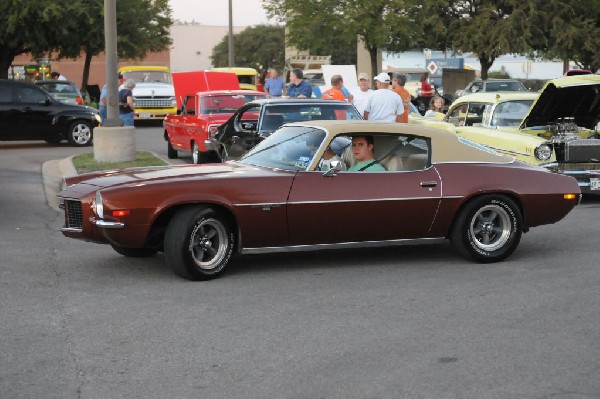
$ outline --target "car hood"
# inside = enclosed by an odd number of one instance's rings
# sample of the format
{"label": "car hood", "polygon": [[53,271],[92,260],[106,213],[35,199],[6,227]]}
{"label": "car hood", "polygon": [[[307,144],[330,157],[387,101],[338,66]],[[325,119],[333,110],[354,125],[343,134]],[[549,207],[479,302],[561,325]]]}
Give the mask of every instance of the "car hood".
{"label": "car hood", "polygon": [[182,179],[191,179],[207,177],[223,176],[240,173],[250,169],[256,170],[245,165],[234,163],[223,163],[219,164],[185,165],[156,167],[131,168],[122,170],[116,170],[97,172],[79,175],[64,179],[69,191],[71,189],[77,191],[75,184],[82,183],[88,186],[92,186],[96,189],[103,188],[134,184],[149,184],[153,182],[158,182]]}
{"label": "car hood", "polygon": [[156,95],[164,96],[166,95],[173,96],[175,95],[174,88],[171,84],[156,82],[138,82],[133,90],[135,96],[158,96]]}
{"label": "car hood", "polygon": [[600,75],[579,75],[577,76],[563,77],[549,81],[544,87],[541,93],[520,125],[521,129],[547,125],[562,122],[572,122],[583,128],[593,129],[600,118]]}

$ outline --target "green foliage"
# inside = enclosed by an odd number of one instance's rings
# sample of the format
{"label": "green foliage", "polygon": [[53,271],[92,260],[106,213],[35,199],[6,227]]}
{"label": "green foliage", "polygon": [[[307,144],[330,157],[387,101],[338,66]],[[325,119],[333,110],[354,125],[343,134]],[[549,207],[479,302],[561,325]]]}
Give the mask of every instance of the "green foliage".
{"label": "green foliage", "polygon": [[95,160],[93,153],[86,153],[78,155],[72,158],[73,164],[78,174],[103,170],[121,169],[134,167],[153,166],[163,166],[168,164],[151,153],[143,151],[138,151],[136,154],[136,160],[132,161],[109,163],[100,163]]}
{"label": "green foliage", "polygon": [[531,43],[532,48],[547,58],[555,58],[575,61],[580,67],[594,71],[600,70],[600,43],[598,39],[600,35],[600,4],[596,1],[592,2],[585,0],[572,0],[567,2],[560,0],[532,0],[537,8],[543,7],[547,17],[543,37],[547,39]]}
{"label": "green foliage", "polygon": [[[284,67],[285,59],[284,28],[280,26],[260,25],[246,28],[244,31],[234,35],[234,44],[235,66],[242,67],[249,67],[259,69],[260,65],[264,69],[271,67],[275,68],[281,71]],[[228,66],[229,53],[228,48],[229,35],[226,35],[221,42],[214,47],[211,57],[211,61],[215,67],[221,67]]]}
{"label": "green foliage", "polygon": [[308,0],[301,1],[282,0],[263,0],[263,5],[268,15],[286,23],[287,31],[286,39],[288,44],[302,50],[307,50],[316,55],[332,55],[334,63],[339,62],[334,53],[343,48],[343,54],[351,54],[351,59],[355,59],[357,38],[362,39],[371,56],[372,74],[377,71],[376,58],[378,50],[383,49],[405,50],[411,47],[416,30],[406,10],[411,1],[407,0]]}
{"label": "green foliage", "polygon": [[493,72],[489,72],[488,74],[488,78],[495,79],[511,79],[510,74],[509,74],[505,71],[495,71]]}
{"label": "green foliage", "polygon": [[[16,55],[31,52],[35,56],[41,54],[47,55],[53,51],[58,51],[59,58],[75,58],[83,52],[93,57],[104,50],[104,0],[73,0],[66,2],[58,2],[54,0],[1,0],[0,5],[0,26],[7,27],[0,30],[0,77],[6,77],[8,68]],[[169,31],[172,21],[168,0],[118,0],[117,6],[118,51],[121,58],[143,58],[149,51],[160,51],[166,49],[170,43]],[[84,77],[89,74],[84,70]]]}

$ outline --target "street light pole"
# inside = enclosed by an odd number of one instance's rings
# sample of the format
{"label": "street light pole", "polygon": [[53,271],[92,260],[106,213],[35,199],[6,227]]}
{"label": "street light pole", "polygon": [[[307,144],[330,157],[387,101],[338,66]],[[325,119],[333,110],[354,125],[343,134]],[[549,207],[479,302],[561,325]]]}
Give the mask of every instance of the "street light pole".
{"label": "street light pole", "polygon": [[228,53],[229,57],[229,68],[234,67],[234,46],[233,33],[232,12],[232,0],[229,0],[229,36],[228,41],[229,49]]}
{"label": "street light pole", "polygon": [[116,11],[116,0],[104,0],[104,8],[105,14],[104,18],[105,38],[106,71],[107,93],[107,119],[105,125],[107,127],[112,127],[123,126],[119,117],[118,100],[117,69],[117,34]]}

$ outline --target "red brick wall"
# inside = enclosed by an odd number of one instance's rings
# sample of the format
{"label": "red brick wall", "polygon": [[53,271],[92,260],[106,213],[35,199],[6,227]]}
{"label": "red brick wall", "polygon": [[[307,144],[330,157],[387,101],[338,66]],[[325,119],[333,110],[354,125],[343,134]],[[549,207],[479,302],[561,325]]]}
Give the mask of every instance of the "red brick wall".
{"label": "red brick wall", "polygon": [[[50,63],[52,71],[56,71],[60,73],[68,79],[75,82],[80,88],[82,81],[84,62],[85,58],[81,56],[76,59],[70,59],[52,60]],[[143,60],[123,60],[118,63],[118,67],[128,65],[148,65],[165,66],[170,67],[170,55],[169,51],[165,51],[158,53],[149,53]],[[104,84],[106,79],[105,62],[105,57],[103,52],[101,54],[92,58],[88,83],[91,85],[98,84],[101,88]],[[37,60],[32,60],[31,54],[25,54],[15,58],[12,65],[20,65],[37,64]]]}

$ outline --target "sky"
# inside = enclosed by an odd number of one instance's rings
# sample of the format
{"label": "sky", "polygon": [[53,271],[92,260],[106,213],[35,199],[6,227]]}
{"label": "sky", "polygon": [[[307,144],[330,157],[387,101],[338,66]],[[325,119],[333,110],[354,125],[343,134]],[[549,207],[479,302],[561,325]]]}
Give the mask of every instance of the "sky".
{"label": "sky", "polygon": [[[206,25],[227,26],[229,23],[229,0],[168,0],[173,12],[172,16],[174,20],[178,20],[184,22],[194,22]],[[234,26],[250,26],[260,24],[275,23],[268,20],[264,11],[261,5],[261,0],[232,0],[232,17]]]}

